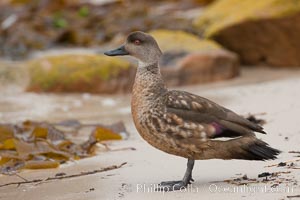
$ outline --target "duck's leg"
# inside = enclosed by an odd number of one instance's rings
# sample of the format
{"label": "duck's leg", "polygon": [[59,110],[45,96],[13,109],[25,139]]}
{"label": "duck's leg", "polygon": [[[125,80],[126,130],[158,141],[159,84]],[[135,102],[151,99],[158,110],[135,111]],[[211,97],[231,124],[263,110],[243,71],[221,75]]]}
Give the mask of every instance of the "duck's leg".
{"label": "duck's leg", "polygon": [[175,190],[179,190],[184,188],[189,184],[191,184],[191,181],[195,181],[192,178],[192,172],[194,165],[194,160],[188,159],[187,166],[187,168],[184,176],[182,180],[178,181],[170,181],[162,182],[159,184],[159,188],[157,190],[171,191]]}

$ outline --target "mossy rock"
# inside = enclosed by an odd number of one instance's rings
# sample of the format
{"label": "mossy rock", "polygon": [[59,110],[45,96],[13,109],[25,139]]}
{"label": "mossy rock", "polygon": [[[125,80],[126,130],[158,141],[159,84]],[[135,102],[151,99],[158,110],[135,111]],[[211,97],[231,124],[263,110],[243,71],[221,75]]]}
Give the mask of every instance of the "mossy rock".
{"label": "mossy rock", "polygon": [[203,51],[215,50],[223,48],[220,45],[213,41],[208,39],[202,40],[198,37],[197,36],[183,31],[171,30],[164,30],[162,29],[160,30],[151,31],[150,33],[157,41],[159,45],[163,52],[172,51],[184,51],[188,52]]}
{"label": "mossy rock", "polygon": [[194,21],[195,28],[207,38],[213,39],[228,49],[239,54],[242,62],[250,65],[265,64],[273,66],[300,66],[300,59],[299,55],[300,49],[300,42],[299,38],[300,28],[300,0],[262,0],[258,1],[248,0],[218,0],[206,9],[203,15]]}
{"label": "mossy rock", "polygon": [[207,39],[201,39],[197,36],[183,31],[165,30],[158,30],[150,32],[150,33],[157,41],[163,53],[163,55],[160,63],[161,67],[161,72],[165,79],[168,86],[178,86],[203,83],[212,82],[233,78],[239,74],[239,64],[237,55],[228,51],[214,41]]}
{"label": "mossy rock", "polygon": [[244,21],[254,21],[264,19],[276,18],[280,18],[293,15],[300,12],[300,1],[296,0],[260,0],[256,1],[250,0],[217,0],[217,1],[207,8],[207,9],[199,18],[195,19],[194,24],[197,29],[204,30],[204,35],[207,37],[211,37],[218,33],[221,30],[227,27],[240,23]]}
{"label": "mossy rock", "polygon": [[79,92],[102,93],[112,93],[131,90],[132,80],[136,69],[127,61],[117,58],[108,57],[103,55],[86,55],[66,54],[68,55],[49,56],[29,61],[27,64],[28,70],[31,78],[30,83],[27,89],[28,91],[43,92]]}

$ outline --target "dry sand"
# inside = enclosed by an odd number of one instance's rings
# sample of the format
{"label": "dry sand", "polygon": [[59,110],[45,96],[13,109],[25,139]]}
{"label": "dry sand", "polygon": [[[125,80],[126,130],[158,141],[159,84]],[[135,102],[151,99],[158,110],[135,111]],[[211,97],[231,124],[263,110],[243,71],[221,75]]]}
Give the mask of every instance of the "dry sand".
{"label": "dry sand", "polygon": [[[193,175],[195,181],[188,191],[179,191],[166,193],[153,191],[156,184],[162,181],[182,179],[186,165],[185,159],[166,154],[155,149],[142,140],[134,128],[127,109],[130,97],[125,97],[122,117],[125,121],[131,136],[128,140],[110,143],[110,148],[115,149],[126,147],[135,147],[135,151],[128,150],[104,152],[94,157],[78,161],[64,165],[58,169],[29,171],[23,171],[19,174],[26,179],[45,178],[52,176],[59,172],[70,174],[78,173],[82,171],[89,171],[112,165],[128,162],[122,168],[97,174],[68,179],[44,182],[37,184],[26,184],[18,187],[14,185],[0,188],[0,200],[78,200],[145,199],[253,199],[288,199],[287,196],[300,195],[300,187],[297,183],[300,178],[300,169],[289,169],[285,167],[276,167],[265,168],[265,166],[291,160],[296,160],[295,154],[287,153],[292,150],[300,151],[300,116],[300,75],[285,78],[263,82],[238,85],[219,85],[212,90],[209,86],[202,87],[194,86],[186,89],[202,96],[208,97],[238,113],[246,115],[250,112],[254,114],[262,112],[266,115],[259,116],[267,121],[265,128],[267,135],[257,134],[258,137],[266,141],[272,146],[284,151],[277,160],[264,162],[256,161],[243,161],[233,160],[229,161],[217,160],[197,161],[194,168]],[[237,178],[246,174],[248,178],[256,178],[261,172],[276,172],[279,171],[292,171],[288,174],[283,174],[279,177],[289,179],[271,191],[272,182],[250,184],[243,189],[231,184],[224,183],[223,180]],[[15,176],[0,176],[0,184],[22,180]],[[300,162],[295,162],[296,166],[300,167]]]}

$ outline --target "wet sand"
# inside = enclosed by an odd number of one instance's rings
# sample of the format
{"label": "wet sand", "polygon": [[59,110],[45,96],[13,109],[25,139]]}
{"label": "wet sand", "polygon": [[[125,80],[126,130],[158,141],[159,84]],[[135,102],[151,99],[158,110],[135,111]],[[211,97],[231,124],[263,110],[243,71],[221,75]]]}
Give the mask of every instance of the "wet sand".
{"label": "wet sand", "polygon": [[[93,170],[112,165],[118,165],[127,162],[122,168],[92,175],[75,178],[43,182],[38,184],[25,184],[18,187],[16,185],[0,187],[0,200],[5,199],[59,200],[126,199],[252,199],[287,199],[287,196],[300,195],[300,188],[298,184],[294,185],[300,178],[300,169],[289,169],[285,167],[276,167],[265,168],[265,166],[296,159],[295,154],[288,153],[288,151],[299,151],[300,135],[299,120],[300,106],[300,72],[295,70],[271,70],[267,68],[253,69],[249,68],[242,71],[242,76],[233,80],[200,86],[194,86],[184,87],[184,89],[211,99],[229,108],[242,115],[264,113],[264,115],[259,116],[267,121],[265,128],[267,135],[256,135],[283,152],[277,160],[264,162],[231,160],[231,161],[216,160],[196,161],[193,176],[196,182],[187,190],[166,193],[153,191],[158,183],[162,181],[181,179],[185,170],[186,164],[185,159],[166,154],[155,149],[142,140],[135,129],[130,116],[130,95],[103,96],[84,94],[60,95],[40,95],[25,93],[8,93],[0,98],[0,122],[14,122],[26,119],[58,121],[71,118],[75,118],[85,122],[99,122],[108,124],[116,121],[123,120],[131,135],[129,139],[110,143],[111,149],[118,149],[124,147],[135,147],[135,151],[129,150],[105,152],[100,152],[97,156],[66,164],[57,169],[45,170],[23,171],[19,174],[28,180],[37,179],[45,179],[59,172],[70,174]],[[276,172],[279,171],[290,171],[290,173],[279,176],[289,180],[278,185],[276,189],[270,190],[274,182],[249,184],[244,190],[232,184],[227,184],[222,180],[238,178],[246,174],[248,178],[256,178],[261,172]],[[0,175],[0,184],[22,180],[16,176],[6,176]],[[300,162],[295,162],[296,166],[300,167]],[[254,191],[255,187],[259,189]]]}

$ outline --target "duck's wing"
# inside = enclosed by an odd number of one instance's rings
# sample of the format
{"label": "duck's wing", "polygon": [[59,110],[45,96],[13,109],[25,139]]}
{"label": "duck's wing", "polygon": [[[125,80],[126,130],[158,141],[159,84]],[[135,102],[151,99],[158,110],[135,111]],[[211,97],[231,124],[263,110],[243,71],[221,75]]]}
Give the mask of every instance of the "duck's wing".
{"label": "duck's wing", "polygon": [[191,129],[196,126],[204,127],[204,133],[208,138],[227,137],[235,137],[245,135],[253,135],[253,132],[259,132],[265,134],[262,127],[238,115],[232,111],[221,106],[205,98],[187,92],[174,90],[172,91],[168,91],[165,95],[166,113],[169,118],[174,119],[178,118],[183,124],[187,129]]}

